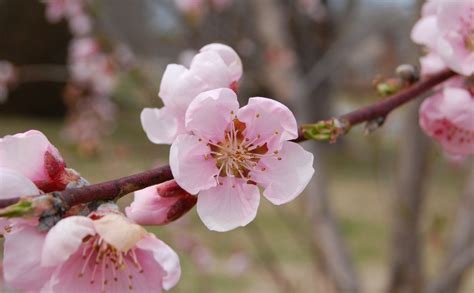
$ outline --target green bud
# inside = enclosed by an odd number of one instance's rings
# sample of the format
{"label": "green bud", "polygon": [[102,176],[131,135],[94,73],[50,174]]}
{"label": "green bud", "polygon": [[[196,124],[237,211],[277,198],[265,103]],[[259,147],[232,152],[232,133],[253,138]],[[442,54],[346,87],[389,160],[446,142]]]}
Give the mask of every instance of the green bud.
{"label": "green bud", "polygon": [[33,213],[35,208],[32,199],[21,199],[20,201],[14,204],[9,206],[2,209],[0,209],[0,217],[5,217],[9,218],[16,217],[20,217],[30,215]]}

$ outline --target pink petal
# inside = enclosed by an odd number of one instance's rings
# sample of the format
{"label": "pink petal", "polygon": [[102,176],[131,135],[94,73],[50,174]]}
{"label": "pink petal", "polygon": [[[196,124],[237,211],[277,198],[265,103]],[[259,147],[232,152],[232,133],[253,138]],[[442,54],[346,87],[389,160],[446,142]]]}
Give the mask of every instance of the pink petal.
{"label": "pink petal", "polygon": [[96,234],[92,220],[86,217],[80,216],[73,216],[63,219],[54,226],[47,234],[44,245],[41,258],[41,262],[43,266],[55,266],[67,260],[70,256],[76,252],[82,243],[83,239],[87,236]]}
{"label": "pink petal", "polygon": [[160,197],[156,189],[157,185],[151,186],[142,190],[135,192],[133,201],[130,206],[126,208],[126,213],[127,217],[131,219],[135,222],[142,225],[159,225],[167,222],[167,212],[170,206],[177,200],[173,198],[166,198]]}
{"label": "pink petal", "polygon": [[431,75],[439,72],[447,68],[442,58],[438,55],[434,53],[431,53],[427,55],[420,58],[421,70],[421,74],[422,76]]}
{"label": "pink petal", "polygon": [[435,15],[429,15],[431,16],[422,17],[414,26],[411,33],[411,38],[415,43],[426,46],[432,49],[436,48],[436,41],[439,35],[439,32],[437,23],[437,19]]}
{"label": "pink petal", "polygon": [[40,192],[30,179],[15,171],[10,169],[0,168],[0,198],[3,199],[22,196],[35,195],[40,194]]}
{"label": "pink petal", "polygon": [[200,49],[200,52],[213,51],[217,53],[224,61],[229,68],[232,80],[235,81],[239,80],[242,75],[242,63],[240,58],[236,52],[230,47],[226,45],[218,43],[213,43],[205,46]]}
{"label": "pink petal", "polygon": [[58,180],[64,170],[65,164],[58,151],[41,132],[35,130],[31,130],[27,132],[5,137],[0,139],[0,167],[12,169],[24,175],[34,182],[40,182],[45,185]]}
{"label": "pink petal", "polygon": [[185,111],[190,102],[201,92],[207,90],[206,86],[202,79],[193,71],[184,67],[185,66],[174,64],[167,65],[167,67],[162,78],[159,95],[165,105],[173,109],[173,111]]}
{"label": "pink petal", "polygon": [[39,232],[35,225],[25,224],[18,224],[13,226],[12,231],[5,235],[3,264],[4,274],[4,278],[7,285],[17,289],[37,292],[41,288],[43,284],[47,282],[52,272],[52,268],[45,268],[41,266],[41,253],[45,238],[45,233]]}
{"label": "pink petal", "polygon": [[291,142],[284,142],[282,148],[278,154],[281,160],[273,157],[263,158],[259,163],[259,169],[251,172],[251,177],[265,188],[263,194],[266,198],[274,204],[278,205],[286,203],[292,200],[302,193],[314,174],[313,161],[313,154],[304,150],[299,144]]}
{"label": "pink petal", "polygon": [[203,191],[198,195],[197,210],[199,216],[206,226],[211,230],[222,232],[231,230],[240,226],[244,226],[251,222],[256,216],[260,200],[260,194],[257,185],[248,184],[242,179],[227,177],[220,178],[222,184],[210,189]]}
{"label": "pink petal", "polygon": [[231,73],[228,67],[224,61],[219,54],[213,51],[209,50],[198,54],[193,58],[190,69],[195,75],[199,77],[204,84],[206,89],[200,91],[208,90],[225,87],[229,87],[233,81]]}
{"label": "pink petal", "polygon": [[[136,244],[137,248],[147,251],[152,252],[154,260],[161,266],[165,274],[162,279],[163,283],[163,288],[168,290],[175,286],[179,280],[181,275],[181,270],[180,265],[179,258],[175,251],[163,242],[155,237],[153,234],[149,234]],[[143,268],[146,270],[146,267]]]}
{"label": "pink petal", "polygon": [[185,212],[195,205],[196,197],[189,194],[180,188],[181,191],[176,192],[173,196],[166,197],[162,197],[157,189],[168,183],[164,183],[146,188],[142,190],[135,192],[134,199],[131,205],[126,208],[126,215],[135,222],[142,225],[162,225],[170,222],[180,217]]}
{"label": "pink petal", "polygon": [[148,139],[154,143],[159,144],[171,144],[178,134],[184,133],[184,114],[177,112],[173,111],[166,106],[160,109],[154,108],[146,108],[142,111],[140,116],[143,129],[147,135]]}
{"label": "pink petal", "polygon": [[184,134],[177,137],[170,149],[170,166],[175,180],[183,189],[192,194],[196,194],[200,191],[213,187],[217,184],[214,176],[217,175],[218,171],[215,160],[210,155],[210,150],[205,141],[200,141],[196,136]]}
{"label": "pink petal", "polygon": [[[237,116],[238,119],[246,124],[245,136],[251,140],[259,135],[261,138],[256,140],[254,144],[259,145],[268,142],[274,141],[277,145],[286,140],[294,139],[298,137],[298,132],[296,120],[292,112],[283,104],[274,100],[260,97],[253,97],[255,98],[250,98],[248,104],[239,110]],[[273,147],[269,145],[268,147],[272,149]]]}
{"label": "pink petal", "polygon": [[[135,252],[138,262],[143,269],[142,273],[133,262],[130,256],[124,257],[124,267],[121,269],[115,269],[115,275],[110,265],[108,268],[102,266],[103,263],[95,264],[96,253],[92,256],[92,260],[85,264],[85,260],[82,255],[82,246],[78,251],[71,256],[66,262],[57,267],[48,283],[43,287],[41,292],[48,293],[61,293],[65,292],[70,293],[97,292],[105,291],[106,292],[161,292],[163,285],[163,279],[165,273],[162,267],[153,257],[153,253],[146,250],[135,248]],[[104,284],[106,280],[108,284]]]}
{"label": "pink petal", "polygon": [[198,137],[217,142],[221,141],[225,135],[225,130],[232,121],[239,107],[239,106],[236,94],[231,90],[227,88],[221,88],[200,93],[189,106],[186,115],[186,129]]}
{"label": "pink petal", "polygon": [[460,88],[454,88],[446,87],[443,92],[444,96],[443,103],[440,107],[445,113],[447,119],[460,128],[468,130],[474,133],[474,97],[470,94],[468,90]]}

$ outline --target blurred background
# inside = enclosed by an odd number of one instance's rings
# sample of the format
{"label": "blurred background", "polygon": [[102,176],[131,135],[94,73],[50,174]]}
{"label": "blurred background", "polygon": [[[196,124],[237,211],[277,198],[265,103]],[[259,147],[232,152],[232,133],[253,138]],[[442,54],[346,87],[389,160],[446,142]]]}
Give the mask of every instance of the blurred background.
{"label": "blurred background", "polygon": [[[410,40],[410,30],[419,15],[423,0],[256,0],[72,0],[74,13],[65,16],[60,13],[67,0],[0,0],[0,137],[32,129],[41,130],[58,148],[69,165],[93,183],[128,175],[167,163],[169,147],[155,145],[148,141],[141,127],[139,117],[142,108],[162,105],[157,95],[163,71],[168,63],[188,64],[200,47],[212,42],[220,42],[233,46],[244,62],[244,75],[239,84],[239,97],[244,104],[250,96],[263,96],[280,100],[292,109],[300,122],[313,122],[347,112],[380,99],[372,88],[374,80],[392,76],[398,64],[407,63],[416,64],[421,51]],[[169,226],[149,228],[177,251],[182,260],[183,276],[174,292],[474,292],[474,212],[474,175],[472,161],[460,162],[447,157],[420,132],[417,121],[418,102],[414,102],[390,115],[383,127],[367,137],[362,126],[335,144],[306,142],[304,146],[315,153],[315,176],[304,194],[290,204],[276,207],[263,200],[256,220],[246,227],[222,234],[207,230],[194,211]],[[133,198],[130,194],[119,202],[125,206]]]}

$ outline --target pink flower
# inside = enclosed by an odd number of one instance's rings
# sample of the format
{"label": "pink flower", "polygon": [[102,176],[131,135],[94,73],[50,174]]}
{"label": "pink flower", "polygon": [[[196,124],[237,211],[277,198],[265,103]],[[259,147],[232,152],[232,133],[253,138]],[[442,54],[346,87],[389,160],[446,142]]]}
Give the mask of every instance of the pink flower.
{"label": "pink flower", "polygon": [[184,13],[191,14],[189,13],[196,14],[200,14],[200,13],[203,8],[203,0],[174,0],[176,6],[178,10]]}
{"label": "pink flower", "polygon": [[[33,181],[36,186],[43,191],[47,192],[64,189],[68,182],[67,173],[65,168],[66,164],[58,151],[41,132],[35,130],[31,130],[24,133],[17,134],[0,138],[0,168],[9,169],[16,172]],[[17,196],[22,195],[30,195],[28,194],[17,194]]]}
{"label": "pink flower", "polygon": [[41,258],[41,266],[54,268],[49,280],[43,287],[44,292],[128,292],[132,290],[138,292],[161,292],[162,288],[167,290],[171,288],[178,282],[181,272],[178,256],[171,248],[138,225],[131,222],[122,215],[114,213],[108,213],[98,218],[78,216],[73,216],[63,219],[49,231],[44,241]]}
{"label": "pink flower", "polygon": [[171,144],[177,136],[186,132],[185,125],[185,114],[188,107],[195,97],[202,92],[213,89],[225,87],[235,88],[238,81],[242,74],[242,63],[236,52],[231,48],[222,44],[211,44],[202,48],[198,54],[193,58],[189,69],[177,64],[172,64],[168,65],[164,73],[160,87],[159,95],[163,102],[164,107],[160,109],[152,108],[145,108],[141,114],[141,119],[142,125],[148,137],[153,143],[162,144]]}
{"label": "pink flower", "polygon": [[126,208],[126,213],[127,217],[142,225],[161,225],[166,224],[179,218],[195,205],[196,201],[196,197],[189,194],[177,185],[175,181],[173,180],[164,183],[149,187],[139,191],[135,192],[134,200],[130,206]]}
{"label": "pink flower", "polygon": [[[21,196],[36,195],[49,191],[63,190],[69,182],[70,175],[65,168],[65,163],[57,150],[40,131],[31,130],[27,132],[0,138],[0,198],[5,199]],[[37,219],[12,219],[0,218],[0,232],[4,237],[4,277],[6,284],[17,289],[39,291],[45,280],[52,269],[40,267],[40,257],[44,234],[36,231]]]}
{"label": "pink flower", "polygon": [[81,13],[70,17],[69,22],[70,31],[71,31],[73,35],[77,36],[81,36],[86,35],[90,33],[92,29],[92,21],[90,17],[86,14],[85,13]]}
{"label": "pink flower", "polygon": [[108,56],[102,53],[99,45],[95,39],[88,37],[76,38],[71,42],[69,50],[69,68],[72,78],[77,84],[88,87],[92,90],[93,93],[99,96],[107,96],[111,94],[115,88],[117,81],[114,67],[112,65]]}
{"label": "pink flower", "polygon": [[[423,8],[423,16],[415,25],[412,31],[412,38],[414,42],[423,45],[428,49],[430,58],[423,61],[422,66],[422,71],[428,74],[433,73],[436,69],[442,68],[440,61],[442,60],[447,67],[462,75],[468,76],[474,73],[474,2],[471,0],[447,1],[441,1],[433,0],[427,2]],[[423,69],[426,65],[429,69]]]}
{"label": "pink flower", "polygon": [[425,100],[420,108],[420,125],[427,135],[440,143],[444,150],[452,156],[466,156],[474,154],[474,96],[466,88],[454,87],[448,84],[442,91]]}
{"label": "pink flower", "polygon": [[54,23],[58,22],[64,18],[72,17],[78,14],[83,13],[84,8],[83,7],[85,0],[47,0],[45,4],[46,4],[46,17],[50,23]]}
{"label": "pink flower", "polygon": [[297,125],[295,118],[289,109],[280,103],[273,100],[259,97],[250,98],[248,105],[240,108],[235,93],[226,87],[201,93],[191,103],[186,113],[185,125],[187,133],[177,137],[170,149],[170,166],[176,182],[184,189],[192,194],[198,194],[197,210],[200,217],[209,229],[219,231],[227,231],[247,224],[255,218],[260,199],[259,187],[263,187],[263,195],[274,204],[283,204],[292,200],[301,193],[313,175],[313,155],[297,144],[289,141],[298,137]]}

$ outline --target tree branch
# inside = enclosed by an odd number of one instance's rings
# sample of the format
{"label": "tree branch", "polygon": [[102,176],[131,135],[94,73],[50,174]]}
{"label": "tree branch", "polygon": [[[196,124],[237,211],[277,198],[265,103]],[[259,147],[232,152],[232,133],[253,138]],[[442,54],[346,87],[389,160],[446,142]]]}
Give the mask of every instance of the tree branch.
{"label": "tree branch", "polygon": [[[77,204],[90,202],[96,200],[114,200],[134,191],[174,179],[169,166],[163,166],[158,168],[150,170],[133,175],[105,182],[77,188],[68,189],[55,194],[63,201],[64,206],[70,207]],[[354,111],[335,119],[347,122],[349,127],[359,124],[366,121],[370,121],[380,117],[384,117],[396,108],[426,92],[456,74],[452,71],[446,70],[422,80],[416,83],[404,90],[383,100],[371,105]],[[0,200],[0,208],[4,208],[20,201],[21,197]],[[308,140],[304,135],[300,126],[300,134],[298,138],[293,141],[297,142]]]}
{"label": "tree branch", "polygon": [[423,79],[417,82],[393,95],[375,103],[348,113],[339,117],[331,119],[327,121],[322,121],[312,124],[302,125],[299,130],[299,136],[294,142],[299,142],[310,139],[325,140],[329,140],[333,141],[340,135],[348,131],[351,127],[361,123],[373,121],[379,118],[385,119],[388,114],[395,109],[427,92],[435,86],[456,75],[455,71],[445,70],[441,72]]}

